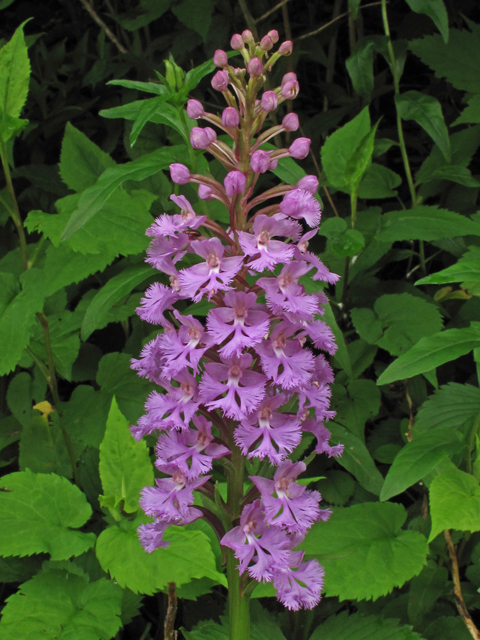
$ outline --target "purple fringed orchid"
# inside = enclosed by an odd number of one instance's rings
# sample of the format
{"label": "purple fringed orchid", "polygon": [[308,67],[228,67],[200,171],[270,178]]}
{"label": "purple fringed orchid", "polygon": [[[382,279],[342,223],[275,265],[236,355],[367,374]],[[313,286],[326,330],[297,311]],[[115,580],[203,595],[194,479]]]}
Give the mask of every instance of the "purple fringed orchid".
{"label": "purple fringed orchid", "polygon": [[[258,178],[274,170],[282,157],[305,158],[311,145],[307,138],[298,138],[286,149],[261,149],[276,134],[299,129],[298,116],[289,112],[280,124],[262,131],[265,120],[282,102],[296,98],[299,88],[295,73],[287,73],[278,88],[262,92],[266,73],[282,55],[290,55],[293,44],[285,41],[275,53],[271,51],[279,36],[273,30],[257,45],[249,31],[232,36],[232,47],[242,55],[246,69],[231,68],[226,53],[218,49],[213,60],[220,68],[213,77],[212,88],[222,93],[228,105],[220,116],[205,111],[199,100],[189,100],[186,113],[193,119],[206,121],[232,138],[230,146],[210,127],[194,126],[190,132],[193,149],[207,151],[226,169],[223,183],[176,162],[170,166],[171,178],[176,185],[198,184],[198,204],[194,206],[182,195],[170,196],[180,213],[160,215],[146,232],[152,238],[146,261],[165,275],[165,282],[150,285],[137,311],[141,318],[163,329],[143,349],[138,360],[132,360],[132,368],[160,387],[147,398],[146,413],[131,430],[136,439],[156,433],[156,466],[162,477],[142,491],[140,502],[144,512],[155,520],[138,528],[140,540],[148,552],[168,546],[162,536],[169,525],[183,526],[201,517],[211,524],[230,557],[227,567],[228,585],[238,585],[242,575],[242,593],[256,582],[273,582],[279,600],[292,610],[314,607],[320,601],[324,572],[316,560],[303,561],[303,553],[296,550],[310,526],[329,517],[331,511],[318,507],[322,496],[295,481],[306,469],[306,462],[288,459],[305,434],[316,437],[315,452],[339,457],[344,446],[329,444],[330,433],[324,423],[335,414],[329,409],[333,373],[320,349],[333,355],[336,347],[331,329],[321,320],[327,298],[323,292],[306,293],[303,277],[334,284],[338,279],[307,247],[316,234],[322,212],[315,194],[319,184],[316,176],[305,176],[295,185],[284,184],[255,194]],[[245,459],[268,462],[277,470],[249,477],[250,485],[243,492]],[[210,479],[214,463],[227,471],[227,499],[225,503]],[[208,217],[209,202],[216,199],[227,208],[230,224],[222,226]],[[190,303],[211,302],[205,321],[188,313]]]}

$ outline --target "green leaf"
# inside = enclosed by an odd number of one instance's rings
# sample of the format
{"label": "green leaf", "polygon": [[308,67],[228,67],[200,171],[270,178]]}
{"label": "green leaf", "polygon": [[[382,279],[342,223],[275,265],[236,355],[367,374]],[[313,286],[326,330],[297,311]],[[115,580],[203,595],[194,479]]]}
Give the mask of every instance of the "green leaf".
{"label": "green leaf", "polygon": [[21,358],[24,348],[28,345],[36,318],[36,313],[42,310],[46,292],[46,283],[42,273],[39,269],[33,268],[21,274],[20,279],[22,290],[18,291],[16,280],[11,273],[0,273],[0,334],[2,338],[2,347],[0,351],[0,375],[5,375],[12,370]]}
{"label": "green leaf", "polygon": [[451,382],[442,386],[422,404],[416,416],[413,431],[414,438],[419,434],[438,427],[457,429],[465,435],[469,431],[480,412],[480,388],[469,385]]}
{"label": "green leaf", "polygon": [[357,196],[358,189],[363,177],[368,169],[371,165],[372,156],[374,148],[374,140],[379,121],[362,140],[357,147],[347,162],[345,174],[345,180],[351,194]]}
{"label": "green leaf", "polygon": [[321,150],[321,156],[322,168],[330,185],[335,188],[349,193],[345,178],[348,163],[354,152],[371,130],[370,119],[368,107],[365,107],[357,116],[332,134],[327,138]]}
{"label": "green leaf", "polygon": [[381,230],[376,239],[382,242],[391,242],[416,239],[430,241],[467,235],[480,235],[480,225],[465,216],[443,209],[439,209],[435,206],[421,206],[408,210],[389,212],[382,216]]}
{"label": "green leaf", "polygon": [[162,148],[150,154],[144,155],[129,163],[107,169],[92,187],[87,188],[82,194],[77,206],[71,215],[62,234],[62,239],[66,240],[76,233],[92,218],[99,212],[118,187],[126,181],[141,181],[168,167],[176,158],[176,147]]}
{"label": "green leaf", "polygon": [[419,626],[426,614],[430,612],[440,597],[445,596],[448,592],[448,572],[447,567],[437,566],[433,563],[423,568],[422,572],[411,581],[408,597],[408,614],[410,622],[415,626]]}
{"label": "green leaf", "polygon": [[103,569],[108,572],[122,587],[127,587],[136,593],[152,594],[165,587],[168,582],[175,582],[179,585],[184,584],[195,578],[209,577],[226,587],[225,576],[217,572],[214,555],[208,537],[203,532],[170,526],[163,538],[171,543],[166,549],[159,549],[152,553],[147,553],[139,541],[136,529],[141,522],[138,518],[135,522],[122,521],[120,527],[110,526],[101,533],[97,542],[96,551],[98,559]]}
{"label": "green leaf", "polygon": [[451,157],[450,142],[448,132],[442,112],[441,106],[438,100],[432,96],[415,91],[409,91],[403,94],[395,96],[395,101],[398,112],[400,116],[403,120],[413,120],[423,128],[439,147],[443,154],[447,162],[451,162]]}
{"label": "green leaf", "polygon": [[476,188],[480,187],[480,182],[472,177],[470,170],[463,166],[446,164],[431,171],[432,172],[423,171],[421,175],[417,174],[416,179],[416,184],[421,184],[433,180],[449,180],[458,184],[469,187]]}
{"label": "green leaf", "polygon": [[443,39],[444,43],[448,43],[449,38],[448,15],[443,0],[406,0],[411,9],[415,12],[420,14],[424,14],[430,17],[440,32]]}
{"label": "green leaf", "polygon": [[426,640],[471,640],[472,637],[460,616],[442,616],[436,619],[422,632]]}
{"label": "green leaf", "polygon": [[25,42],[23,29],[25,21],[16,30],[10,41],[0,49],[0,114],[2,117],[7,116],[14,118],[18,118],[26,101],[28,93],[30,73],[30,66],[27,47]]}
{"label": "green leaf", "polygon": [[419,573],[425,563],[428,550],[425,538],[418,532],[401,530],[408,514],[402,505],[391,503],[364,503],[350,507],[335,510],[329,520],[313,526],[301,547],[308,557],[316,557],[325,568],[325,578],[326,592],[328,596],[338,596],[340,600],[349,599],[359,600],[366,599],[375,599],[388,593],[395,587],[399,587]]}
{"label": "green leaf", "polygon": [[[196,67],[190,70],[186,74],[184,84],[182,91],[187,95],[194,89],[195,89],[203,78],[211,73],[215,70],[215,66],[212,60],[209,60]],[[235,52],[230,52],[227,54],[229,58],[230,57],[237,54],[236,50]]]}
{"label": "green leaf", "polygon": [[214,5],[213,0],[183,0],[181,3],[172,8],[173,12],[184,25],[198,33],[204,42],[206,42],[208,32],[211,24]]}
{"label": "green leaf", "polygon": [[472,322],[469,328],[457,329],[449,329],[431,336],[424,337],[407,352],[401,356],[390,365],[386,369],[377,380],[377,384],[381,385],[390,383],[401,379],[410,378],[421,373],[430,371],[444,363],[455,359],[480,346],[480,323]]}
{"label": "green leaf", "polygon": [[47,640],[54,640],[58,638],[80,638],[84,640],[108,640],[116,634],[122,624],[120,619],[122,592],[120,588],[111,581],[105,578],[89,583],[88,578],[85,574],[79,575],[62,568],[55,568],[55,563],[45,563],[43,570],[26,583],[22,584],[18,592],[8,598],[0,625],[0,634],[4,640],[16,640],[20,638],[43,638]]}
{"label": "green leaf", "polygon": [[72,469],[65,443],[64,438],[58,423],[58,414],[51,414],[48,421],[43,418],[38,411],[33,410],[31,419],[24,422],[20,440],[19,459],[19,466],[21,471],[29,470],[35,473],[53,473],[70,478],[72,474]]}
{"label": "green leaf", "polygon": [[480,259],[474,260],[462,257],[458,262],[437,273],[429,275],[415,282],[415,285],[436,284],[443,284],[461,282],[462,289],[466,289],[475,294],[480,293]]}
{"label": "green leaf", "polygon": [[126,269],[112,278],[97,292],[87,308],[82,325],[81,334],[82,340],[87,340],[94,330],[103,325],[109,311],[113,306],[132,291],[137,286],[152,276],[152,268],[148,265],[137,265]]}
{"label": "green leaf", "polygon": [[441,36],[437,35],[424,37],[410,42],[409,47],[423,62],[434,70],[436,76],[445,78],[457,89],[480,94],[480,78],[478,72],[480,65],[480,39],[477,34],[464,30],[451,29],[448,44],[444,43]]}
{"label": "green leaf", "polygon": [[82,554],[95,543],[95,536],[92,532],[87,534],[74,530],[83,526],[93,513],[83,493],[66,479],[57,475],[35,474],[27,470],[23,472],[16,472],[2,477],[0,481],[0,517],[1,522],[0,533],[0,554],[4,556],[23,556],[38,553],[50,553],[52,560],[60,560]]}
{"label": "green leaf", "polygon": [[22,558],[16,557],[0,558],[0,582],[23,582],[33,577],[41,568],[42,563],[45,556],[37,555],[39,556],[26,557]]}
{"label": "green leaf", "polygon": [[74,390],[68,402],[62,403],[59,408],[62,414],[62,424],[75,442],[79,441],[83,444],[82,449],[88,446],[98,449],[103,439],[108,415],[112,400],[110,396],[97,391],[91,385],[78,385]]}
{"label": "green leaf", "polygon": [[330,504],[337,506],[345,506],[345,505],[354,493],[355,486],[355,482],[351,475],[340,470],[332,470],[325,473],[326,477],[317,483],[317,487],[321,494],[323,500]]}
{"label": "green leaf", "polygon": [[103,496],[100,496],[100,505],[108,507],[118,520],[121,516],[117,507],[121,503],[121,509],[127,513],[135,513],[139,508],[139,500],[140,492],[145,486],[153,484],[153,467],[149,457],[148,449],[144,441],[138,442],[132,437],[128,422],[119,410],[114,397],[111,405],[104,438],[100,446],[100,474],[103,490]]}
{"label": "green leaf", "polygon": [[173,128],[182,136],[188,146],[190,144],[189,137],[189,132],[181,118],[178,109],[165,101],[166,97],[158,97],[143,102],[140,110],[131,130],[130,139],[130,145],[133,147],[145,125],[151,121],[160,124],[164,124]]}
{"label": "green leaf", "polygon": [[61,178],[69,188],[76,192],[80,192],[95,184],[100,175],[108,168],[116,165],[111,157],[90,140],[87,136],[77,129],[71,123],[67,123],[63,140],[59,167]]}
{"label": "green leaf", "polygon": [[382,335],[383,327],[381,322],[376,315],[373,310],[366,308],[353,308],[350,312],[352,322],[359,336],[369,344],[376,344]]}
{"label": "green leaf", "polygon": [[462,445],[459,436],[458,432],[446,427],[440,427],[421,433],[415,437],[403,447],[395,458],[387,474],[380,496],[380,501],[385,501],[401,493],[425,477],[439,464],[442,459],[447,458],[452,454],[457,452]]}
{"label": "green leaf", "polygon": [[330,328],[334,334],[337,350],[335,353],[335,357],[349,378],[352,378],[352,367],[342,332],[338,326],[330,304],[324,305],[324,313],[323,320]]}
{"label": "green leaf", "polygon": [[384,199],[398,196],[397,192],[393,190],[401,184],[401,176],[380,164],[373,163],[367,170],[363,177],[358,190],[358,197],[369,199]]}
{"label": "green leaf", "polygon": [[381,396],[380,391],[373,380],[359,379],[352,382],[348,385],[347,390],[348,395],[340,401],[339,405],[335,407],[337,413],[336,417],[336,421],[344,426],[355,435],[364,441],[365,425],[367,420],[376,416],[380,408]]}
{"label": "green leaf", "polygon": [[[172,3],[172,0],[140,0],[139,5],[134,10],[130,9],[129,13],[118,15],[110,14],[121,26],[129,31],[136,31],[139,29],[148,25],[162,16],[170,7]],[[135,17],[131,16],[134,11]]]}
{"label": "green leaf", "polygon": [[[273,173],[287,184],[295,184],[307,174],[297,163],[293,158],[286,157],[279,160],[277,168],[272,170]],[[270,145],[268,150],[273,150],[276,148],[272,145]],[[267,144],[261,147],[267,149]]]}
{"label": "green leaf", "polygon": [[480,531],[480,488],[477,478],[457,468],[452,464],[448,469],[434,478],[430,487],[430,509],[432,525],[429,542],[433,540],[440,532],[446,529],[452,529],[471,532]]}
{"label": "green leaf", "polygon": [[374,43],[368,38],[363,37],[357,42],[350,57],[345,61],[346,67],[352,82],[355,91],[368,102],[370,102],[374,86],[373,61]]}
{"label": "green leaf", "polygon": [[468,106],[464,109],[459,117],[456,121],[452,123],[452,126],[456,126],[460,124],[470,123],[472,124],[476,124],[480,123],[480,94],[477,94],[466,100]]}
{"label": "green leaf", "polygon": [[376,467],[374,462],[368,450],[363,442],[356,436],[343,427],[333,422],[328,422],[328,428],[332,435],[331,440],[332,444],[344,444],[344,451],[342,456],[337,459],[337,462],[353,475],[366,490],[375,495],[379,495],[383,484],[383,477]]}
{"label": "green leaf", "polygon": [[395,619],[390,619],[379,616],[363,616],[360,612],[349,616],[347,612],[343,612],[335,616],[331,616],[320,625],[318,626],[310,637],[311,640],[422,640],[419,634],[413,632],[410,626],[404,625],[399,626],[399,621]]}
{"label": "green leaf", "polygon": [[322,225],[319,231],[319,235],[327,236],[329,240],[329,244],[334,254],[344,257],[353,256],[360,252],[365,245],[365,241],[363,236],[357,229],[348,229],[346,220],[338,217],[334,217],[326,220]]}

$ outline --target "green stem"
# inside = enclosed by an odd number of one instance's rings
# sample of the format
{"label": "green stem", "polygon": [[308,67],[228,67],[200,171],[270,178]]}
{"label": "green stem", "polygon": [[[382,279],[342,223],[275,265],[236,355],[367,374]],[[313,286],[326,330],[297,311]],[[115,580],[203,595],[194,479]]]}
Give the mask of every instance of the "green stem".
{"label": "green stem", "polygon": [[28,265],[27,268],[30,269],[34,266],[40,252],[44,244],[47,239],[45,235],[42,235],[32,256],[28,261]]}
{"label": "green stem", "polygon": [[229,625],[230,629],[229,640],[250,640],[250,625],[249,596],[245,593],[241,587],[242,577],[239,575],[237,563],[232,550],[227,549],[227,573],[228,587],[229,619]]}
{"label": "green stem", "polygon": [[28,253],[27,246],[23,224],[20,213],[14,190],[8,160],[7,148],[5,143],[1,140],[0,147],[0,155],[5,176],[7,189],[11,200],[12,207],[7,206],[2,199],[2,202],[9,212],[16,227],[19,238],[21,250],[23,267],[26,271],[28,267]]}

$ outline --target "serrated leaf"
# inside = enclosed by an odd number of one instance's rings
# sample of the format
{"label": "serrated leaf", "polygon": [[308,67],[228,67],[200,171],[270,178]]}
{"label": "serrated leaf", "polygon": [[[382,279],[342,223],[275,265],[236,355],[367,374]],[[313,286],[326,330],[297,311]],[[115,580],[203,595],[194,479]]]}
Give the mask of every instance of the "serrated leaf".
{"label": "serrated leaf", "polygon": [[435,284],[443,284],[461,282],[463,289],[466,289],[475,294],[480,293],[480,260],[466,259],[461,258],[457,263],[443,270],[425,277],[417,281],[414,285]]}
{"label": "serrated leaf", "polygon": [[432,566],[428,565],[424,567],[421,573],[411,581],[408,597],[408,614],[410,622],[415,626],[419,626],[426,614],[430,612],[440,597],[448,593],[448,571],[446,567],[438,566],[432,563]]}
{"label": "serrated leaf", "polygon": [[376,383],[380,385],[388,384],[397,380],[408,378],[431,370],[449,361],[454,360],[480,346],[480,323],[472,322],[469,328],[457,329],[449,329],[423,338],[408,351],[388,366],[378,379]]}
{"label": "serrated leaf", "polygon": [[95,544],[95,536],[92,532],[87,534],[75,530],[84,525],[91,515],[92,510],[83,493],[65,478],[51,474],[35,474],[27,470],[22,472],[17,472],[4,476],[0,481],[0,485],[3,489],[0,493],[0,554],[4,556],[23,556],[38,553],[50,553],[52,560],[60,560],[81,554]]}
{"label": "serrated leaf", "polygon": [[359,379],[352,382],[347,386],[347,394],[335,408],[337,413],[336,420],[364,442],[365,423],[368,419],[376,416],[380,408],[381,396],[380,391],[373,380]]}
{"label": "serrated leaf", "polygon": [[152,594],[165,587],[168,582],[175,582],[179,585],[189,582],[193,578],[210,577],[218,583],[226,585],[226,578],[216,570],[215,557],[208,538],[203,532],[199,531],[169,527],[163,539],[170,541],[170,546],[165,549],[160,549],[150,554],[145,551],[138,538],[136,529],[141,522],[138,518],[135,522],[123,521],[121,527],[113,526],[107,528],[100,535],[97,542],[96,553],[102,567],[123,587],[127,587],[136,593]]}
{"label": "serrated leaf", "polygon": [[374,43],[368,38],[361,38],[356,44],[349,58],[345,61],[346,67],[352,82],[355,91],[369,103],[374,86],[373,61]]}
{"label": "serrated leaf", "polygon": [[23,34],[24,21],[16,30],[10,41],[0,49],[0,114],[3,116],[8,116],[12,118],[18,118],[27,98],[28,92],[30,73],[30,64],[28,56],[28,51]]}
{"label": "serrated leaf", "polygon": [[0,633],[3,640],[16,640],[20,638],[43,638],[47,640],[53,640],[57,638],[91,640],[110,640],[117,632],[121,625],[120,619],[122,590],[112,582],[104,578],[89,584],[87,576],[74,574],[66,570],[51,568],[47,565],[44,570],[22,585],[17,593],[8,598],[0,625]]}
{"label": "serrated leaf", "polygon": [[457,468],[452,464],[448,469],[434,478],[430,486],[429,500],[432,525],[429,542],[433,540],[440,532],[446,529],[452,529],[471,532],[480,531],[480,488],[478,480],[473,476]]}
{"label": "serrated leaf", "polygon": [[387,474],[380,496],[380,501],[385,501],[401,493],[429,474],[442,460],[457,452],[462,445],[459,436],[458,432],[446,427],[439,427],[417,435],[414,439],[403,447],[395,458]]}
{"label": "serrated leaf", "polygon": [[430,17],[440,32],[442,36],[444,43],[448,43],[449,37],[448,15],[443,0],[406,0],[411,9],[415,12],[420,14],[424,14]]}
{"label": "serrated leaf", "polygon": [[397,192],[393,190],[400,185],[402,181],[400,176],[396,173],[384,166],[376,163],[372,163],[365,173],[359,186],[358,193],[358,198],[377,199],[383,199],[397,197]]}
{"label": "serrated leaf", "polygon": [[153,484],[153,468],[149,455],[148,449],[144,441],[138,442],[133,438],[129,428],[129,423],[120,411],[114,397],[111,404],[104,438],[100,446],[100,475],[104,494],[100,498],[100,504],[113,508],[113,515],[120,517],[117,507],[120,503],[123,511],[127,513],[135,513],[139,508],[139,498],[141,490],[146,486]]}
{"label": "serrated leaf", "polygon": [[335,510],[329,520],[313,526],[301,547],[308,557],[316,557],[325,568],[325,582],[327,596],[337,596],[342,600],[347,599],[364,600],[375,599],[388,593],[395,587],[399,587],[419,573],[425,563],[428,547],[425,539],[419,532],[401,530],[408,514],[402,505],[391,503],[364,503],[354,506]]}
{"label": "serrated leaf", "polygon": [[420,206],[407,211],[389,212],[383,215],[380,233],[376,236],[380,242],[391,242],[416,239],[430,241],[467,235],[480,235],[480,225],[463,215],[443,209],[439,209],[435,206]]}
{"label": "serrated leaf", "polygon": [[331,471],[327,471],[325,479],[321,479],[317,484],[317,487],[321,494],[324,501],[336,506],[344,506],[353,494],[355,487],[355,481],[349,474],[339,470],[333,470]]}
{"label": "serrated leaf", "polygon": [[350,311],[351,319],[357,332],[361,338],[371,345],[376,344],[379,339],[381,338],[383,329],[382,324],[372,309],[364,308],[355,308]]}
{"label": "serrated leaf", "polygon": [[359,186],[363,177],[372,163],[372,156],[374,148],[374,140],[379,122],[377,122],[373,128],[366,134],[350,157],[347,162],[345,173],[345,180],[350,192],[353,196],[357,195]]}
{"label": "serrated leaf", "polygon": [[23,582],[33,577],[41,568],[42,563],[46,556],[37,555],[30,557],[0,557],[0,582]]}
{"label": "serrated leaf", "polygon": [[384,618],[380,616],[365,616],[358,612],[349,616],[347,612],[343,612],[335,616],[331,616],[320,625],[318,626],[310,637],[311,640],[422,640],[419,634],[413,631],[411,627],[406,625],[399,626],[399,621],[395,619]]}
{"label": "serrated leaf", "polygon": [[442,616],[434,620],[423,632],[423,634],[426,640],[471,640],[472,637],[460,616]]}
{"label": "serrated leaf", "polygon": [[455,126],[467,123],[476,124],[480,123],[480,94],[477,94],[466,100],[468,106],[464,109],[459,117],[451,126]]}
{"label": "serrated leaf", "polygon": [[422,404],[416,416],[413,431],[414,437],[426,431],[440,427],[460,430],[464,435],[480,412],[480,388],[469,385],[452,382],[442,386]]}

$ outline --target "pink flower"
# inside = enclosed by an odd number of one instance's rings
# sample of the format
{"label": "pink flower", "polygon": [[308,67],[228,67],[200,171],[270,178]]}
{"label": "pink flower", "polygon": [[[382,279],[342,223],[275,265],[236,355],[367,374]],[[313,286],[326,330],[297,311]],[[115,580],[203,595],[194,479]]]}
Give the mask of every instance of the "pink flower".
{"label": "pink flower", "polygon": [[245,190],[246,182],[246,177],[242,172],[238,171],[232,171],[227,174],[224,180],[225,191],[227,196],[231,197],[237,194],[241,194]]}
{"label": "pink flower", "polygon": [[309,153],[310,147],[311,142],[309,138],[302,137],[295,140],[289,148],[289,153],[291,157],[298,159],[302,159],[306,157]]}
{"label": "pink flower", "polygon": [[224,50],[217,49],[214,54],[213,58],[213,62],[215,66],[223,68],[224,67],[228,66],[228,59],[227,55]]}

